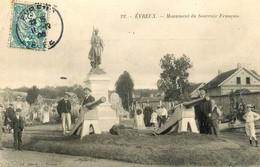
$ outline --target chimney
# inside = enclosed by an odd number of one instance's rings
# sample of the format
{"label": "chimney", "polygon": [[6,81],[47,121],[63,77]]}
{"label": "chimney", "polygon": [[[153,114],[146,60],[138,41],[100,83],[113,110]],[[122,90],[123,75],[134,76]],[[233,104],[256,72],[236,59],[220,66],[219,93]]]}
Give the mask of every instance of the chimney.
{"label": "chimney", "polygon": [[218,74],[219,76],[222,72],[222,70],[218,70]]}
{"label": "chimney", "polygon": [[238,63],[237,64],[237,69],[240,69],[242,66],[242,64]]}

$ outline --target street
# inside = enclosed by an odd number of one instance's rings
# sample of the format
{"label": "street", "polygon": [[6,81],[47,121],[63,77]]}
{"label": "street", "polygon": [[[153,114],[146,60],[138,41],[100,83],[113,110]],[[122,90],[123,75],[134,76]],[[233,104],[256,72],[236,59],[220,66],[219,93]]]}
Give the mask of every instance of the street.
{"label": "street", "polygon": [[91,157],[75,156],[63,155],[51,153],[45,153],[30,151],[16,151],[12,149],[9,149],[5,148],[4,150],[0,150],[0,167],[54,167],[58,166],[67,167],[75,166],[80,167],[94,167],[92,166],[99,167],[99,166],[106,167],[143,167],[148,165],[142,165],[123,162],[117,161],[98,159],[90,158]]}

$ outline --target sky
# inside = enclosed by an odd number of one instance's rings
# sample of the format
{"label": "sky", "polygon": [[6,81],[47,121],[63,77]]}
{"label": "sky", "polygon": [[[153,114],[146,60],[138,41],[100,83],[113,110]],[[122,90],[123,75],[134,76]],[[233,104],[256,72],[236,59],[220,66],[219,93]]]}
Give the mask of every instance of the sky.
{"label": "sky", "polygon": [[[157,88],[156,83],[162,71],[160,67],[160,59],[166,54],[173,54],[178,58],[184,54],[190,57],[194,67],[189,70],[190,76],[189,81],[196,83],[203,82],[207,83],[216,76],[219,69],[223,72],[236,68],[237,63],[260,73],[260,18],[260,1],[252,0],[253,1],[232,0],[228,1],[220,0],[205,1],[167,0],[158,1],[154,0],[133,0],[129,1],[121,0],[80,0],[76,1],[70,0],[41,0],[29,2],[45,2],[56,6],[62,17],[64,24],[64,31],[61,40],[53,49],[44,51],[36,51],[27,49],[9,48],[10,24],[12,20],[12,7],[9,0],[2,0],[0,7],[0,88],[15,88],[35,85],[40,88],[47,85],[56,86],[80,84],[84,85],[84,81],[91,67],[88,58],[88,53],[91,47],[90,43],[93,27],[98,28],[100,36],[105,43],[101,67],[106,71],[107,75],[111,80],[108,88],[112,90],[117,79],[125,70],[129,72],[134,82],[135,88]],[[60,26],[55,15],[50,15],[49,19],[53,21],[53,29],[47,38],[59,34]],[[135,18],[136,14],[156,14],[156,19],[145,19]],[[166,18],[167,14],[176,15],[189,15],[189,18]],[[216,15],[216,18],[198,18],[200,15]],[[220,14],[225,15],[236,15],[236,18],[227,18],[219,17]],[[126,15],[127,19],[122,19],[120,15]],[[198,17],[191,18],[192,13]],[[59,79],[66,76],[67,80]],[[23,0],[18,1],[23,4]]]}

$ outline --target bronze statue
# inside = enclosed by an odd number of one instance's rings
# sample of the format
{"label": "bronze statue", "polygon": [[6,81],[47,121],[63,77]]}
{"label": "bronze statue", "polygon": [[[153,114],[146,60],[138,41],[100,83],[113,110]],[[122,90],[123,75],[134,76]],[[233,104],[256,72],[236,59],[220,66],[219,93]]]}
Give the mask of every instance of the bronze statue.
{"label": "bronze statue", "polygon": [[104,73],[104,71],[103,70],[99,68],[99,66],[101,63],[101,55],[104,49],[103,45],[103,41],[102,40],[98,34],[99,30],[97,29],[93,29],[93,31],[91,39],[91,49],[90,49],[88,58],[90,59],[90,63],[92,67],[91,72],[96,73]]}

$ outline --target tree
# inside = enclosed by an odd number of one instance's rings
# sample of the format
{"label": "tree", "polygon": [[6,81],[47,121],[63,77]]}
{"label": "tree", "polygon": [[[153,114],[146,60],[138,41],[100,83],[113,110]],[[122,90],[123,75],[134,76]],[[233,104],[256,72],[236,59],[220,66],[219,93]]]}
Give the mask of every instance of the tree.
{"label": "tree", "polygon": [[115,84],[116,90],[116,92],[120,97],[122,101],[123,108],[127,110],[129,110],[129,105],[132,104],[133,101],[132,94],[134,86],[133,80],[131,78],[130,74],[126,71],[124,71],[122,75],[121,74]]}
{"label": "tree", "polygon": [[35,101],[36,103],[37,98],[39,94],[39,89],[35,86],[34,86],[28,90],[27,93],[28,93],[26,99],[26,100],[31,106]]}
{"label": "tree", "polygon": [[192,64],[190,60],[190,58],[183,54],[183,56],[179,58],[175,58],[173,54],[166,54],[160,61],[160,65],[163,71],[160,75],[160,79],[157,82],[157,88],[165,93],[165,101],[182,100],[186,99],[185,100],[189,99],[187,90],[189,86],[189,80],[188,82],[189,73],[186,71],[191,68],[192,68]]}
{"label": "tree", "polygon": [[82,86],[80,84],[78,87],[77,86],[73,92],[74,92],[77,96],[80,101],[84,101],[83,100],[85,96],[84,90]]}
{"label": "tree", "polygon": [[22,92],[26,92],[30,89],[28,87],[24,86],[16,89],[12,89],[15,91]]}

